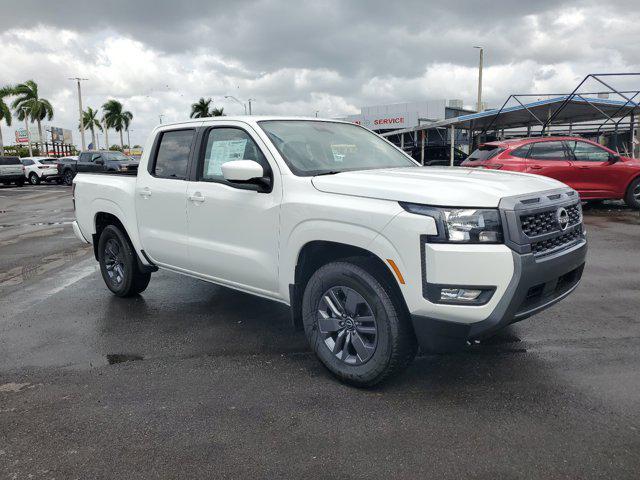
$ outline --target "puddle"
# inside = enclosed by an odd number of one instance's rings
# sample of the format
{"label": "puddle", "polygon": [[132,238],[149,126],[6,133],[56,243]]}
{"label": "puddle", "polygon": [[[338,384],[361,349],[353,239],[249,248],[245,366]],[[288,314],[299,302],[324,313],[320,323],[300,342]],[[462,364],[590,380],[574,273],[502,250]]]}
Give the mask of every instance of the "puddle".
{"label": "puddle", "polygon": [[111,365],[121,363],[145,360],[142,356],[131,354],[107,354],[106,357],[108,364]]}

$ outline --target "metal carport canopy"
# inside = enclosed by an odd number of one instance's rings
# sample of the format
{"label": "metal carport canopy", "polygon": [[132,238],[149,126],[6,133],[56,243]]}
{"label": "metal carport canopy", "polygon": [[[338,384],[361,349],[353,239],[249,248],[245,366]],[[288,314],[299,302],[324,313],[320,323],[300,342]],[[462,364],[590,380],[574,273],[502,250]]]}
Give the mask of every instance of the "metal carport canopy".
{"label": "metal carport canopy", "polygon": [[632,111],[636,114],[640,112],[640,104],[634,103],[625,105],[626,101],[574,96],[563,95],[522,105],[519,105],[486,111],[438,121],[409,128],[384,133],[382,136],[388,136],[436,128],[446,128],[451,127],[465,129],[481,130],[489,127],[494,130],[540,125],[548,119],[566,101],[564,108],[556,114],[553,120],[553,125],[575,123],[593,120],[606,120],[607,116],[619,118],[629,115]]}

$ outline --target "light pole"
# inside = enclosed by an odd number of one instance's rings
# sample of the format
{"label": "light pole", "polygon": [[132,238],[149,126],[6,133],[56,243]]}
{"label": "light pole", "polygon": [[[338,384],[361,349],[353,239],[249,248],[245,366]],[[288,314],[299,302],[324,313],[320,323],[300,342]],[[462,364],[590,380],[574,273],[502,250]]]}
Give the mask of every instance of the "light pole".
{"label": "light pole", "polygon": [[254,98],[249,98],[248,101],[248,110],[250,117],[252,114],[252,101],[256,101],[255,100]]}
{"label": "light pole", "polygon": [[481,46],[474,46],[475,49],[479,49],[479,62],[478,81],[477,104],[477,111],[480,112],[482,108],[482,85],[483,63],[483,56],[484,48]]}
{"label": "light pole", "polygon": [[159,116],[159,121],[161,125],[163,122],[162,120],[164,116],[165,115],[161,114]]}
{"label": "light pole", "polygon": [[243,106],[244,110],[244,114],[247,115],[247,108],[246,104],[242,102],[235,97],[230,95],[224,96],[225,99],[231,99]]}
{"label": "light pole", "polygon": [[68,79],[77,81],[78,98],[79,112],[79,116],[81,135],[81,146],[83,151],[86,149],[85,138],[84,124],[83,117],[82,100],[81,95],[81,81],[87,80],[89,79],[77,77],[73,77]]}
{"label": "light pole", "polygon": [[319,110],[316,110],[315,112],[315,116],[317,119],[319,112]]}
{"label": "light pole", "polygon": [[33,156],[30,133],[28,125],[27,112],[27,107],[22,107],[21,109],[23,112],[27,137],[28,143],[29,156],[33,158]]}
{"label": "light pole", "polygon": [[108,124],[106,120],[106,119],[103,118],[103,126],[105,134],[105,150],[109,150],[108,133]]}

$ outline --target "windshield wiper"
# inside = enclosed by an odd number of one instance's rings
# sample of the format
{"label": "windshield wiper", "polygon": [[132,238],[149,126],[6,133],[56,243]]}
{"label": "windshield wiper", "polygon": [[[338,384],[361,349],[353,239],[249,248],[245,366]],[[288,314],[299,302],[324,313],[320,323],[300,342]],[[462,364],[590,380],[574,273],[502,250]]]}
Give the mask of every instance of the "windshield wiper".
{"label": "windshield wiper", "polygon": [[342,173],[342,171],[325,171],[327,172],[323,172],[315,174],[314,176],[332,175],[340,173]]}

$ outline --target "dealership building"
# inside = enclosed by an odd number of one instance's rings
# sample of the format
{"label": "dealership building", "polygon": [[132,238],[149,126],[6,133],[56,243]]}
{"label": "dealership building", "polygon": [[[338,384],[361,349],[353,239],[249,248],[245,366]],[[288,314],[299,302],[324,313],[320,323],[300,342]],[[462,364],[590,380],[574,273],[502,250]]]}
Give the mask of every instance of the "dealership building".
{"label": "dealership building", "polygon": [[[361,125],[381,134],[402,129],[412,129],[422,125],[457,117],[475,112],[475,110],[465,109],[462,100],[446,100],[442,99],[423,101],[370,106],[361,107],[361,114],[347,116],[340,119]],[[449,145],[448,132],[432,131],[426,134],[425,142],[429,145]],[[468,141],[465,131],[456,132],[457,137],[455,143],[459,145],[466,145]],[[412,136],[408,135],[403,146],[410,147],[418,141],[417,135]]]}

